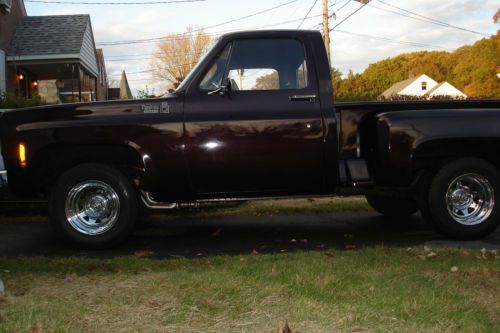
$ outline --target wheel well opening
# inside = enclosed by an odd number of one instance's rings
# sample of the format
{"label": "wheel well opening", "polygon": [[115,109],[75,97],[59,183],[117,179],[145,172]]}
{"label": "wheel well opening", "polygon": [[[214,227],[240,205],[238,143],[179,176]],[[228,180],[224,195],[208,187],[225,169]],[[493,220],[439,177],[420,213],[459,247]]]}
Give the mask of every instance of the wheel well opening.
{"label": "wheel well opening", "polygon": [[57,181],[58,177],[66,171],[78,165],[86,163],[99,163],[109,165],[114,167],[121,171],[128,177],[134,178],[144,173],[144,165],[137,151],[131,147],[124,145],[97,145],[86,146],[65,146],[49,147],[37,153],[33,160],[33,167],[35,176],[39,183],[39,190],[47,195],[53,184]]}

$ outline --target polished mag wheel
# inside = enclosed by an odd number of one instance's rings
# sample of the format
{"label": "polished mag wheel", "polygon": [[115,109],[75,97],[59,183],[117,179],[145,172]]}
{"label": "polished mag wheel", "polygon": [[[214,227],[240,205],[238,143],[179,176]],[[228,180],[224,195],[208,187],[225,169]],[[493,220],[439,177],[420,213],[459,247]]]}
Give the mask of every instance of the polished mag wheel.
{"label": "polished mag wheel", "polygon": [[495,204],[493,188],[488,180],[479,174],[469,173],[460,176],[454,179],[449,186],[446,195],[446,202],[449,214],[457,222],[464,225],[476,225],[482,223],[490,216]]}
{"label": "polished mag wheel", "polygon": [[74,229],[83,234],[88,235],[98,235],[104,233],[114,226],[118,218],[120,211],[120,201],[118,195],[112,187],[104,182],[94,180],[90,180],[78,184],[70,190],[66,199],[65,210],[68,222]]}

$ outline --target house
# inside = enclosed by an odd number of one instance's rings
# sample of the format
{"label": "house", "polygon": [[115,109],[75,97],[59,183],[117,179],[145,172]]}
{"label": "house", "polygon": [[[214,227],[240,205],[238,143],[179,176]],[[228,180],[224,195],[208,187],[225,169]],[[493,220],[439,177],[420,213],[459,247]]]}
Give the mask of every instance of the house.
{"label": "house", "polygon": [[0,0],[0,93],[3,93],[7,91],[7,84],[6,53],[17,25],[20,20],[27,15],[23,0]]}
{"label": "house", "polygon": [[97,84],[96,94],[97,100],[107,100],[108,98],[108,92],[109,84],[106,69],[103,50],[101,48],[97,49],[96,48],[97,60],[98,64],[99,76]]}
{"label": "house", "polygon": [[434,80],[425,74],[410,78],[406,80],[398,82],[393,85],[381,94],[382,98],[390,99],[396,96],[403,96],[420,97],[428,99],[436,98],[440,96],[443,96],[455,98],[466,98],[466,95],[448,82],[439,83]]}
{"label": "house", "polygon": [[58,16],[25,16],[18,23],[7,52],[6,60],[8,69],[7,82],[7,92],[29,98],[33,92],[37,92],[48,103],[95,101],[96,97],[96,92],[99,74],[99,68],[90,17],[89,15],[60,15]]}
{"label": "house", "polygon": [[121,76],[120,83],[118,88],[109,88],[108,91],[108,96],[110,100],[131,99],[133,99],[133,97],[128,81],[125,71],[123,71]]}

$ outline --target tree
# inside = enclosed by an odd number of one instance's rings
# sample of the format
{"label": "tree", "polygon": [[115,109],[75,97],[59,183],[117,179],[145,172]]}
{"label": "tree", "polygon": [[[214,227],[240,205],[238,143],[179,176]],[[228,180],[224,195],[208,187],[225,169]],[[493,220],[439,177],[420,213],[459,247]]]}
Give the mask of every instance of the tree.
{"label": "tree", "polygon": [[157,44],[157,49],[154,55],[154,59],[150,63],[153,78],[167,83],[168,88],[177,88],[201,57],[208,49],[211,43],[211,37],[201,29],[195,29],[188,27],[185,33],[167,35],[163,40]]}
{"label": "tree", "polygon": [[147,84],[144,90],[138,90],[137,93],[136,99],[144,99],[155,98],[155,91],[154,87],[150,92],[148,85],[147,87]]}
{"label": "tree", "polygon": [[493,17],[493,22],[496,23],[500,23],[500,8]]}
{"label": "tree", "polygon": [[261,76],[256,79],[255,90],[276,90],[280,89],[279,81],[278,72],[274,71],[266,75]]}

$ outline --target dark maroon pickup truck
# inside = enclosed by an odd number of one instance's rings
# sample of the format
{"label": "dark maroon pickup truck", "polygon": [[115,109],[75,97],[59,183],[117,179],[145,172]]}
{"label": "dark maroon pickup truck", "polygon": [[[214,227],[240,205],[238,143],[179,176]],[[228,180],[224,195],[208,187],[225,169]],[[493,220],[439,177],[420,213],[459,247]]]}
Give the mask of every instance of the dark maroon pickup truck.
{"label": "dark maroon pickup truck", "polygon": [[199,63],[175,92],[160,99],[104,102],[50,106],[4,112],[0,119],[1,142],[10,191],[19,195],[41,196],[49,199],[49,213],[53,226],[66,237],[82,245],[95,248],[109,246],[126,238],[134,228],[139,212],[145,209],[174,209],[189,205],[217,204],[264,198],[364,194],[375,210],[390,217],[403,217],[419,212],[441,232],[453,238],[468,239],[483,237],[497,228],[500,223],[500,101],[454,101],[334,103],[330,71],[321,35],[311,31],[255,31],[224,35]]}

